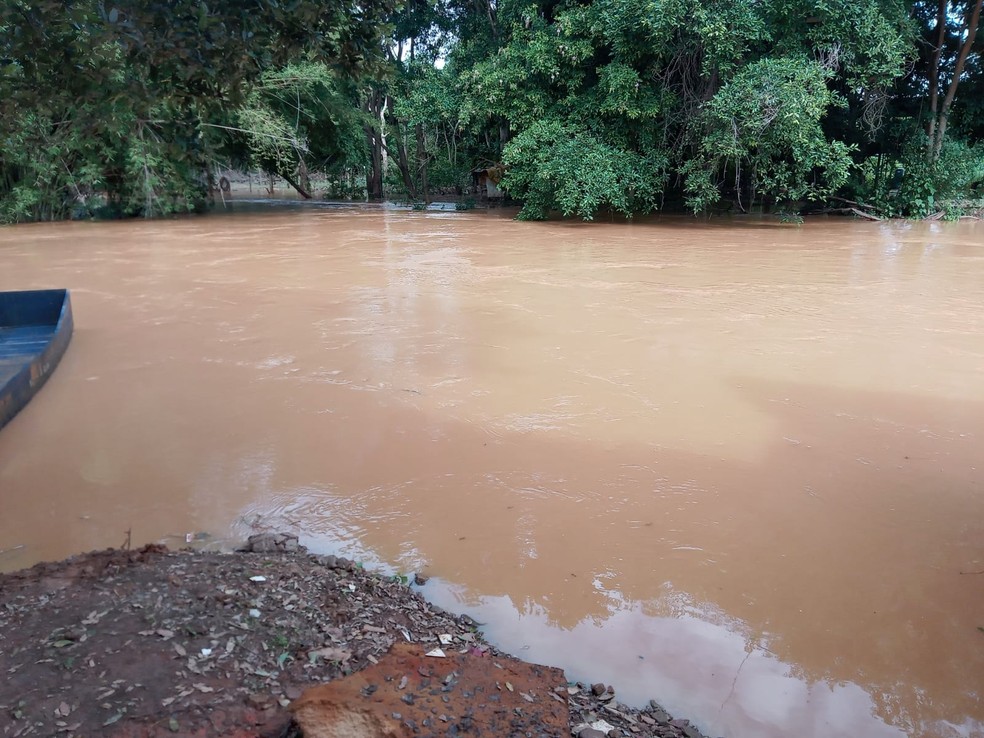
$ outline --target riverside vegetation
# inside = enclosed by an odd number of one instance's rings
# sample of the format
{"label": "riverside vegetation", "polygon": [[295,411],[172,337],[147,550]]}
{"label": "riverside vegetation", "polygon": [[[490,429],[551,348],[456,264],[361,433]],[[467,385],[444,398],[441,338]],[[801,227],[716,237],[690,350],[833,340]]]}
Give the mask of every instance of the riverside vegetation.
{"label": "riverside vegetation", "polygon": [[[391,194],[426,203],[435,192],[462,191],[484,170],[521,206],[520,218],[541,219],[554,212],[587,219],[612,211],[628,216],[664,209],[799,212],[847,207],[873,216],[954,217],[979,206],[984,169],[984,44],[979,28],[983,0],[923,2],[892,0],[490,0],[257,0],[245,3],[234,0],[6,0],[0,10],[0,222],[90,217],[155,216],[207,208],[219,172],[226,168],[257,169],[281,176],[304,196],[383,198]],[[311,175],[327,184],[315,193]]]}

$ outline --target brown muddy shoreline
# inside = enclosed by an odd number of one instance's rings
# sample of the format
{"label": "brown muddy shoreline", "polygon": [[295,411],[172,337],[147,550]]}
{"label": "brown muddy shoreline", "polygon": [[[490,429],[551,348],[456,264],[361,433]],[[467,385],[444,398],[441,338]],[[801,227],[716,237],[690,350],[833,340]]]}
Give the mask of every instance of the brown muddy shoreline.
{"label": "brown muddy shoreline", "polygon": [[[686,720],[674,719],[654,701],[642,710],[619,704],[611,687],[565,682],[561,670],[531,665],[501,652],[484,640],[479,624],[467,615],[454,615],[426,602],[405,580],[368,571],[346,558],[310,555],[292,536],[263,534],[237,553],[212,553],[151,545],[138,550],[108,549],[0,575],[0,629],[5,634],[0,669],[7,676],[0,688],[0,735],[221,736],[229,738],[302,736],[491,735],[668,738],[702,738],[703,734]],[[320,699],[310,687],[328,682],[346,706],[363,701],[379,718],[368,733],[311,723],[339,718],[296,709]],[[431,721],[422,698],[430,679],[393,679],[412,650],[431,676],[448,670],[440,696],[448,712]],[[408,706],[398,713],[386,705],[399,697]],[[505,716],[509,729],[491,721]],[[365,681],[383,673],[378,685]],[[443,656],[426,659],[437,647]]]}

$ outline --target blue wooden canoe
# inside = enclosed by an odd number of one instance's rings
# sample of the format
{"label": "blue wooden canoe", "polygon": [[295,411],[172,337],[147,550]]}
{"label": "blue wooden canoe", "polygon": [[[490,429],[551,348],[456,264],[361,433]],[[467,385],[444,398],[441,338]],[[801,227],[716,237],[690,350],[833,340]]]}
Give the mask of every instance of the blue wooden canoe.
{"label": "blue wooden canoe", "polygon": [[12,419],[40,389],[58,364],[68,345],[73,331],[73,318],[68,290],[36,290],[15,292],[0,292],[0,429]]}

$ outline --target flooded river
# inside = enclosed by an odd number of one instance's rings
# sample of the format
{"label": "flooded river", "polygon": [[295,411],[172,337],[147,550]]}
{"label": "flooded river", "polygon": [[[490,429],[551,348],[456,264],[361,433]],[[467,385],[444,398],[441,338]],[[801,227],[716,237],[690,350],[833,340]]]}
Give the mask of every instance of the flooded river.
{"label": "flooded river", "polygon": [[626,702],[655,698],[715,736],[983,736],[984,725],[984,224],[890,224],[820,221],[804,225],[671,219],[632,224],[518,223],[502,213],[413,212],[368,208],[272,209],[168,222],[37,225],[0,229],[0,289],[69,287],[75,308],[76,337],[50,383],[0,435],[0,564],[7,570],[93,548],[163,539],[180,546],[188,532],[207,532],[215,546],[262,529],[292,529],[315,551],[344,551],[398,571],[428,573],[427,596],[485,622],[491,639],[523,657],[564,667],[570,677],[612,683]]}

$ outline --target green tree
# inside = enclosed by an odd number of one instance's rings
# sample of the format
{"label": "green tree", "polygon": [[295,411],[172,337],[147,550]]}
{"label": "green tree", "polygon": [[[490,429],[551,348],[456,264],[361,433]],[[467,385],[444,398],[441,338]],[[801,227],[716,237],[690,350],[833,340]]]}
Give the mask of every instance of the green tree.
{"label": "green tree", "polygon": [[750,204],[757,197],[786,204],[802,200],[820,200],[833,193],[847,181],[851,165],[850,150],[843,142],[827,140],[820,121],[832,106],[846,104],[826,86],[832,73],[817,62],[801,56],[762,59],[743,68],[716,93],[703,110],[704,130],[696,156],[683,164],[689,205],[695,210],[706,209],[718,200],[721,187],[728,178],[735,183],[734,191],[740,206],[743,189]]}
{"label": "green tree", "polygon": [[[929,94],[927,134],[927,158],[932,162],[939,160],[948,129],[950,117],[959,87],[967,67],[967,63],[976,42],[980,25],[983,0],[953,3],[940,0],[937,5],[934,34],[927,78]],[[976,58],[979,65],[979,51]]]}
{"label": "green tree", "polygon": [[[461,68],[463,92],[461,117],[486,126],[501,115],[513,137],[502,156],[511,165],[503,184],[511,194],[529,203],[522,217],[542,217],[547,206],[584,217],[605,208],[642,212],[679,197],[697,208],[709,207],[722,195],[730,195],[740,206],[749,207],[748,195],[766,203],[822,199],[844,184],[852,163],[852,139],[860,136],[865,100],[877,98],[904,70],[913,53],[905,5],[895,0],[768,0],[607,0],[528,3],[516,0],[497,5],[497,34],[481,41],[495,50],[476,56],[474,41],[454,50],[450,60]],[[607,157],[619,174],[613,178],[598,163],[598,146],[608,147]],[[531,140],[546,148],[531,159]],[[565,137],[565,143],[551,143],[555,134]],[[644,180],[628,172],[651,172]]]}
{"label": "green tree", "polygon": [[277,70],[265,72],[254,86],[238,111],[237,130],[231,132],[232,143],[240,143],[235,159],[245,168],[258,168],[286,179],[306,200],[312,198],[309,174],[313,170],[338,175],[349,169],[364,170],[367,156],[363,131],[365,120],[358,107],[358,93],[353,83],[335,73],[322,62],[297,62]]}
{"label": "green tree", "polygon": [[840,201],[894,215],[921,215],[967,196],[980,177],[984,128],[984,46],[979,31],[982,0],[434,0],[410,0],[396,9],[389,0],[367,0],[354,6],[337,0],[160,1],[10,0],[0,7],[0,219],[61,218],[105,205],[122,214],[153,214],[198,207],[207,201],[210,168],[220,157],[258,166],[286,177],[307,195],[306,172],[365,169],[368,195],[380,199],[387,187],[427,201],[435,188],[462,187],[474,168],[505,167],[504,189],[523,203],[521,218],[543,218],[554,212],[589,219],[606,210],[630,215],[663,207],[798,208]]}
{"label": "green tree", "polygon": [[262,73],[302,56],[324,60],[346,74],[364,67],[378,48],[379,22],[389,8],[384,0],[353,5],[336,0],[297,0],[284,7],[275,2],[239,2],[235,0],[174,0],[167,2],[124,0],[113,4],[87,0],[9,0],[0,9],[0,218],[9,221],[66,217],[81,209],[92,210],[93,193],[104,193],[108,207],[117,213],[152,215],[201,206],[206,201],[209,168],[218,145],[226,143],[222,120],[229,123]]}
{"label": "green tree", "polygon": [[553,210],[559,210],[565,217],[574,215],[591,221],[599,210],[606,209],[628,216],[652,211],[657,205],[666,180],[666,160],[659,147],[650,147],[648,157],[617,142],[606,141],[583,129],[568,127],[554,119],[535,123],[511,140],[504,153],[504,162],[508,169],[501,185],[524,202],[521,219],[543,219]]}

